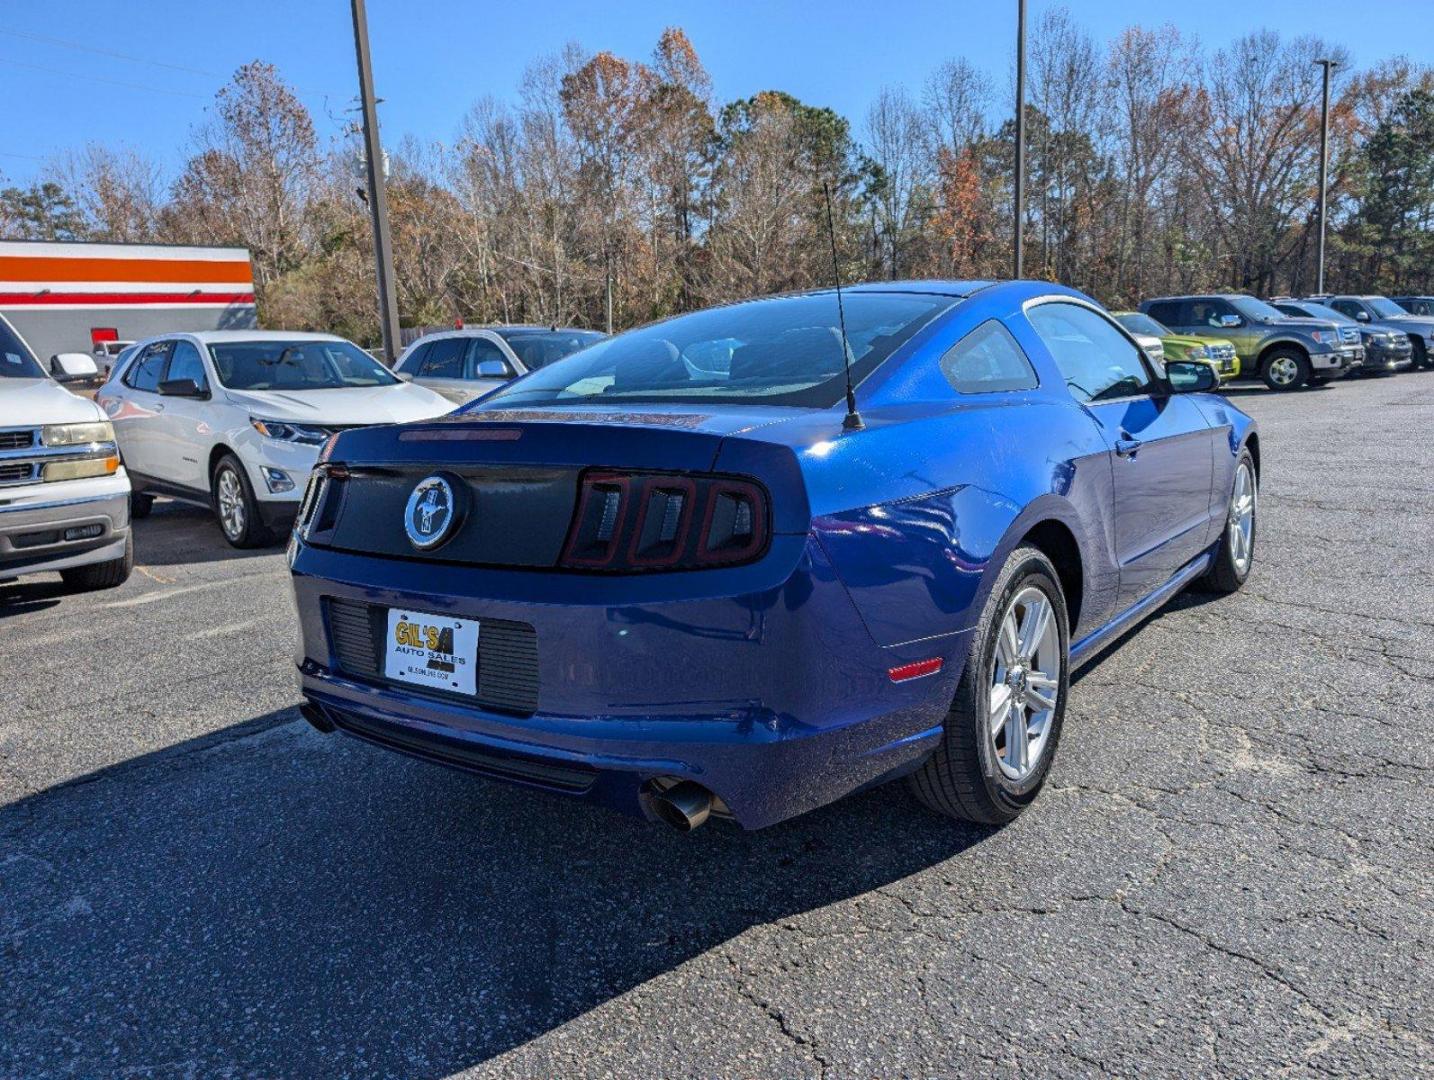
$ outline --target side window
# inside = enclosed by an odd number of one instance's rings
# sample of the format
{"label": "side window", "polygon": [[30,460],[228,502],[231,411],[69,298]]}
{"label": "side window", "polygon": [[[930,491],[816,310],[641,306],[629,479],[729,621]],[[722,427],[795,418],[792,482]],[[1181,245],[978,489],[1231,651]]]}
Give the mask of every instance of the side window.
{"label": "side window", "polygon": [[1149,393],[1151,380],[1138,347],[1105,318],[1089,308],[1065,302],[1049,302],[1030,309],[1029,319],[1038,334],[1049,349],[1073,396],[1079,401],[1094,402]]}
{"label": "side window", "polygon": [[1148,314],[1157,321],[1167,326],[1177,326],[1183,324],[1182,316],[1186,314],[1189,305],[1176,301],[1163,301],[1151,305]]}
{"label": "side window", "polygon": [[406,358],[399,365],[397,370],[416,376],[421,371],[421,367],[427,355],[430,346],[426,344],[420,344],[413,348]]}
{"label": "side window", "polygon": [[1355,301],[1342,299],[1336,299],[1331,302],[1330,306],[1340,313],[1351,318],[1357,318],[1358,314],[1362,312],[1362,306]]}
{"label": "side window", "polygon": [[123,381],[133,389],[157,393],[159,383],[163,377],[172,344],[166,340],[149,345],[144,351],[128,368]]}
{"label": "side window", "polygon": [[464,356],[467,344],[467,339],[457,337],[440,339],[431,343],[417,373],[422,377],[454,379],[461,379],[464,374]]}
{"label": "side window", "polygon": [[977,327],[949,349],[940,361],[942,373],[957,392],[968,394],[1034,389],[1038,384],[1037,375],[1017,342],[998,320],[990,320]]}
{"label": "side window", "polygon": [[167,372],[164,376],[165,380],[191,379],[200,389],[207,389],[207,378],[203,362],[198,350],[192,342],[180,340],[175,343]]}
{"label": "side window", "polygon": [[491,375],[481,375],[480,364],[487,362],[496,362],[502,365],[503,373],[501,377],[507,378],[512,377],[513,373],[502,350],[491,341],[483,338],[473,338],[470,344],[468,375],[472,378],[485,377],[499,377]]}

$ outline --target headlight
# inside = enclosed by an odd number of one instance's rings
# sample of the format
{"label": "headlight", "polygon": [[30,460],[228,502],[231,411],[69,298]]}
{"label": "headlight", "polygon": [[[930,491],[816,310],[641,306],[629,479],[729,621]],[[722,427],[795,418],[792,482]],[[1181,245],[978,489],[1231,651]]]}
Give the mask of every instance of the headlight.
{"label": "headlight", "polygon": [[111,454],[105,457],[85,458],[80,460],[47,462],[42,465],[41,479],[45,482],[53,482],[112,475],[117,472],[120,464],[118,456]]}
{"label": "headlight", "polygon": [[1337,331],[1329,331],[1315,330],[1311,332],[1311,336],[1316,342],[1328,344],[1337,344],[1339,340],[1339,336]]}
{"label": "headlight", "polygon": [[268,438],[304,445],[322,445],[329,437],[329,432],[321,428],[308,426],[287,422],[250,417],[251,426],[262,435]]}
{"label": "headlight", "polygon": [[41,437],[43,444],[50,447],[80,445],[94,443],[114,442],[115,436],[113,426],[109,421],[51,425],[43,427]]}

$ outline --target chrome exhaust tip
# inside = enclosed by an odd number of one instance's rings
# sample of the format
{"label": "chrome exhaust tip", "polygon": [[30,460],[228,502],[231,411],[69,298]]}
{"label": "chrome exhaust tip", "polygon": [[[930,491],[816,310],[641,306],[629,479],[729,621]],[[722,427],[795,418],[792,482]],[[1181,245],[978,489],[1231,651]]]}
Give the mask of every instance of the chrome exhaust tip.
{"label": "chrome exhaust tip", "polygon": [[651,808],[660,820],[682,832],[690,832],[706,822],[712,810],[713,797],[707,789],[692,781],[681,781],[673,786],[650,796]]}

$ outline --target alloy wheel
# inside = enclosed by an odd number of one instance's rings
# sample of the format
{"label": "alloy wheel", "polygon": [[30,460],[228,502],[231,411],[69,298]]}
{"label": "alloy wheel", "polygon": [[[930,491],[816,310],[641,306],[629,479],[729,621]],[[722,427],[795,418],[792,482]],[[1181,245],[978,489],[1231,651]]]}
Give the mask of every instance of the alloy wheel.
{"label": "alloy wheel", "polygon": [[1274,359],[1270,364],[1269,372],[1271,380],[1279,386],[1289,386],[1297,379],[1299,372],[1299,365],[1293,357],[1281,356]]}
{"label": "alloy wheel", "polygon": [[1247,461],[1241,461],[1237,469],[1234,487],[1228,518],[1228,534],[1232,560],[1238,572],[1243,576],[1247,571],[1251,562],[1257,497],[1257,488],[1251,466]]}
{"label": "alloy wheel", "polygon": [[217,500],[221,525],[227,537],[235,540],[243,534],[246,521],[243,493],[239,478],[232,469],[226,467],[220,470],[217,480]]}
{"label": "alloy wheel", "polygon": [[1053,605],[1043,589],[1030,585],[1019,592],[1008,605],[999,625],[989,698],[989,734],[996,761],[1005,777],[1017,782],[1025,781],[1040,764],[1053,724],[1060,691],[1063,658]]}

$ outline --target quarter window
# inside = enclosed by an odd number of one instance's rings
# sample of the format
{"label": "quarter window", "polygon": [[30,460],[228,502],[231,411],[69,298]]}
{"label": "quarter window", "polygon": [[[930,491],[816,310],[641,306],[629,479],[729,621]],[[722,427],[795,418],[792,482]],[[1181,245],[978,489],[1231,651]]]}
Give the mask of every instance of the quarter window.
{"label": "quarter window", "polygon": [[131,388],[142,391],[157,393],[159,383],[163,378],[172,343],[167,341],[150,344],[138,359],[129,366],[123,381]]}
{"label": "quarter window", "polygon": [[1017,342],[1000,322],[991,320],[977,327],[949,349],[940,361],[942,373],[957,392],[967,394],[1034,389],[1038,384],[1036,373]]}
{"label": "quarter window", "polygon": [[1108,320],[1091,309],[1071,303],[1052,302],[1036,306],[1029,311],[1030,322],[1049,350],[1073,397],[1082,402],[1095,402],[1149,393],[1151,381],[1139,348]]}

